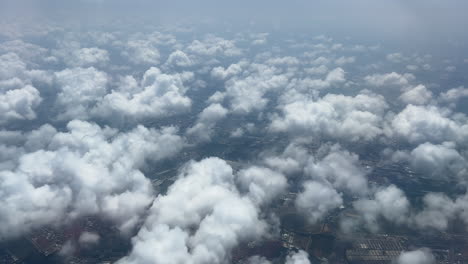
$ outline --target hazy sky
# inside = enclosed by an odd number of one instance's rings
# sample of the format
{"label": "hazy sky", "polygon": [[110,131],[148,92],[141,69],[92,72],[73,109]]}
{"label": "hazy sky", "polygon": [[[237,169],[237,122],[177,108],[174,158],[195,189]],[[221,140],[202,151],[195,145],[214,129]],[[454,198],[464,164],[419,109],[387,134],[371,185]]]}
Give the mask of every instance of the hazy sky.
{"label": "hazy sky", "polygon": [[310,1],[302,0],[280,1],[276,0],[270,1],[263,0],[255,1],[240,0],[236,1],[225,1],[205,0],[197,1],[179,0],[171,1],[149,0],[81,0],[77,1],[65,0],[3,0],[1,12],[17,17],[43,16],[48,18],[58,16],[62,19],[72,17],[89,23],[97,19],[113,17],[136,19],[141,18],[151,19],[158,22],[169,23],[184,21],[198,22],[205,21],[214,21],[221,26],[225,22],[240,26],[255,25],[283,30],[304,29],[320,29],[333,32],[350,34],[401,37],[415,36],[419,38],[429,39],[441,36],[455,38],[466,37],[467,33],[462,25],[466,25],[468,18],[465,13],[468,8],[468,2],[461,0],[419,0],[407,1],[357,0],[353,1],[337,0],[318,0]]}

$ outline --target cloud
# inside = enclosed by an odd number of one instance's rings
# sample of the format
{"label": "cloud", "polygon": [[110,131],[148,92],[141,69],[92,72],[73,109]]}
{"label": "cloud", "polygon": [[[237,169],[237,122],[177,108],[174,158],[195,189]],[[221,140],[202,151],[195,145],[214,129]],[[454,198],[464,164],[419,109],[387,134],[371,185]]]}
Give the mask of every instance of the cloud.
{"label": "cloud", "polygon": [[342,205],[343,201],[341,195],[333,188],[328,185],[313,181],[306,181],[303,185],[303,190],[298,194],[296,199],[295,204],[297,208],[301,213],[305,214],[309,222],[315,224],[324,217],[332,210],[337,208]]}
{"label": "cloud", "polygon": [[363,196],[368,194],[368,189],[366,173],[359,164],[359,160],[357,155],[342,149],[339,145],[327,146],[323,146],[314,154],[310,153],[305,146],[298,143],[290,143],[280,155],[268,154],[263,158],[263,162],[269,167],[282,172],[299,184],[301,189],[296,198],[295,205],[299,212],[303,213],[311,223],[315,224],[322,219],[331,211],[339,207],[343,204],[342,192],[355,196]]}
{"label": "cloud", "polygon": [[320,75],[324,74],[328,72],[328,68],[324,65],[323,65],[316,67],[306,68],[304,69],[305,73],[312,75]]}
{"label": "cloud", "polygon": [[4,90],[0,89],[0,124],[15,120],[31,120],[36,118],[36,114],[35,109],[41,103],[42,99],[37,89],[30,85],[27,85],[18,89]]}
{"label": "cloud", "polygon": [[270,264],[272,263],[265,258],[266,257],[257,256],[253,256],[248,259],[246,264]]}
{"label": "cloud", "polygon": [[74,66],[81,66],[79,67],[98,65],[104,65],[110,60],[108,51],[106,50],[95,47],[91,47],[93,48],[83,48],[75,50],[72,52],[72,56],[69,61],[68,64]]}
{"label": "cloud", "polygon": [[401,88],[407,86],[415,77],[411,74],[402,74],[404,75],[394,72],[390,72],[392,73],[380,74],[369,75],[364,78],[364,79],[369,86],[380,87],[386,87],[393,88],[391,87]]}
{"label": "cloud", "polygon": [[316,161],[310,160],[308,161],[304,170],[306,174],[316,181],[319,181],[329,183],[337,190],[350,192],[355,195],[362,195],[366,194],[368,190],[366,174],[359,164],[359,159],[357,155],[341,149],[339,145],[334,145],[327,155],[321,159]]}
{"label": "cloud", "polygon": [[21,120],[32,120],[37,118],[36,110],[43,100],[38,89],[34,86],[37,85],[49,84],[51,81],[49,76],[46,72],[38,70],[29,70],[26,64],[17,54],[9,52],[0,56],[0,63],[2,66],[0,70],[0,124],[3,124]]}
{"label": "cloud", "polygon": [[263,162],[268,166],[284,173],[289,175],[297,173],[302,173],[309,160],[311,155],[304,146],[296,142],[292,142],[286,147],[280,155],[271,154],[267,154],[264,158]]}
{"label": "cloud", "polygon": [[353,202],[353,206],[362,217],[365,223],[365,227],[371,231],[375,232],[379,230],[380,217],[393,223],[400,224],[400,225],[408,223],[408,219],[410,218],[410,204],[403,191],[394,185],[391,185],[385,188],[381,188],[375,192],[373,199],[363,199]]}
{"label": "cloud", "polygon": [[235,46],[235,42],[231,40],[227,40],[223,38],[212,35],[207,35],[201,40],[194,40],[191,44],[187,46],[186,50],[189,54],[193,54],[198,56],[217,57],[215,56],[229,57],[238,56],[242,54],[242,50]]}
{"label": "cloud", "polygon": [[447,142],[437,145],[426,142],[413,149],[409,155],[408,159],[412,167],[418,171],[424,173],[424,175],[430,176],[437,179],[449,179],[454,177],[460,183],[466,183],[465,179],[468,174],[468,161],[458,152],[455,143]]}
{"label": "cloud", "polygon": [[430,228],[442,231],[447,229],[449,225],[449,221],[454,219],[459,209],[462,209],[464,207],[460,207],[462,199],[459,200],[460,204],[454,201],[448,197],[442,194],[432,193],[428,193],[423,199],[424,206],[423,210],[414,215],[413,220],[416,225],[421,229],[426,229]]}
{"label": "cloud", "polygon": [[401,253],[397,260],[397,264],[432,264],[436,263],[436,260],[429,249],[424,248],[412,251],[408,251]]}
{"label": "cloud", "polygon": [[100,237],[98,234],[91,232],[89,232],[85,231],[79,236],[78,241],[82,246],[87,246],[95,244],[99,243]]}
{"label": "cloud", "polygon": [[93,67],[88,68],[75,68],[67,69],[54,73],[59,90],[57,95],[56,106],[64,111],[58,114],[58,119],[69,120],[77,118],[80,119],[88,119],[90,110],[106,95],[109,78],[107,74],[98,70]]}
{"label": "cloud", "polygon": [[33,131],[27,132],[0,130],[0,149],[2,150],[0,153],[0,170],[14,170],[18,165],[20,156],[28,152],[40,150],[47,147],[51,139],[57,132],[55,128],[50,125],[46,124]]}
{"label": "cloud", "polygon": [[179,67],[189,67],[193,64],[190,58],[183,52],[179,50],[176,50],[170,54],[166,62],[167,66],[168,65]]}
{"label": "cloud", "polygon": [[269,65],[282,66],[295,66],[300,64],[300,61],[295,57],[289,56],[285,56],[287,57],[281,57],[271,58],[265,61],[265,63]]}
{"label": "cloud", "polygon": [[14,80],[20,80],[26,84],[32,84],[30,85],[41,84],[51,84],[52,80],[51,76],[47,72],[42,70],[30,69],[29,68],[26,62],[25,62],[15,53],[10,52],[5,54],[0,55],[0,63],[2,66],[0,69],[0,80],[2,83]]}
{"label": "cloud", "polygon": [[[228,261],[232,249],[240,242],[261,237],[266,229],[266,224],[260,217],[260,212],[255,202],[250,199],[251,194],[242,195],[238,190],[235,183],[236,177],[231,168],[225,161],[217,158],[209,158],[198,162],[191,162],[180,173],[178,179],[169,189],[167,194],[158,196],[154,202],[149,216],[137,236],[133,238],[133,249],[127,257],[121,259],[118,263],[194,263],[222,263]],[[247,181],[257,182],[257,176],[247,177]],[[256,184],[260,188],[269,188],[268,185]]]}
{"label": "cloud", "polygon": [[153,44],[150,40],[129,40],[126,44],[124,49],[121,54],[131,62],[138,65],[158,65],[160,61],[160,54],[154,42]]}
{"label": "cloud", "polygon": [[391,133],[396,136],[404,139],[412,143],[422,143],[428,141],[434,143],[440,143],[447,141],[464,142],[467,137],[468,125],[451,118],[451,111],[445,108],[433,106],[423,106],[407,105],[401,112],[394,116],[390,123],[391,127]]}
{"label": "cloud", "polygon": [[[128,232],[138,223],[140,216],[150,204],[153,198],[153,190],[150,182],[140,170],[149,161],[157,161],[174,155],[185,145],[173,127],[157,130],[139,126],[125,133],[119,133],[115,130],[107,127],[102,128],[95,124],[82,121],[72,121],[67,124],[67,132],[57,132],[51,127],[46,126],[29,134],[25,146],[30,146],[32,150],[20,155],[16,168],[0,172],[1,192],[0,206],[2,227],[0,229],[0,237],[13,237],[45,224],[61,224],[85,215],[98,214],[115,222],[121,231]],[[42,140],[41,144],[33,141]]]}
{"label": "cloud", "polygon": [[338,66],[342,66],[346,64],[350,64],[355,62],[356,61],[356,57],[345,57],[343,56],[335,60],[335,64],[340,65]]}
{"label": "cloud", "polygon": [[199,115],[195,125],[189,128],[186,133],[189,137],[193,137],[197,142],[203,142],[210,141],[211,137],[214,132],[214,127],[216,123],[225,118],[228,112],[228,110],[223,107],[219,104],[211,104],[202,111]]}
{"label": "cloud", "polygon": [[238,181],[243,190],[247,192],[251,200],[260,205],[263,204],[268,203],[277,198],[285,191],[288,184],[286,178],[281,174],[272,170],[267,168],[257,167],[250,167],[250,168],[242,170],[239,173]]}
{"label": "cloud", "polygon": [[387,106],[383,97],[379,95],[362,93],[353,97],[336,94],[328,94],[321,98],[314,100],[304,98],[298,101],[294,101],[281,106],[281,114],[273,116],[269,129],[273,132],[287,132],[293,135],[314,135],[329,138],[340,139],[348,141],[373,140],[382,133],[382,126],[383,114]]}
{"label": "cloud", "polygon": [[31,43],[25,42],[19,38],[15,40],[7,41],[0,43],[0,54],[14,53],[19,56],[22,60],[30,63],[31,64],[37,61],[41,62],[41,60],[46,59],[48,54],[48,50],[47,49]]}
{"label": "cloud", "polygon": [[329,72],[324,79],[313,79],[309,78],[299,79],[293,79],[291,87],[294,87],[299,90],[306,91],[310,89],[317,89],[317,90],[329,88],[336,85],[346,82],[345,75],[345,71],[341,68],[335,68]]}
{"label": "cloud", "polygon": [[455,103],[459,100],[463,98],[468,97],[468,88],[462,87],[457,87],[459,88],[454,88],[447,91],[439,95],[439,100],[445,103]]}
{"label": "cloud", "polygon": [[[468,117],[455,104],[467,94],[463,86],[436,94],[437,81],[420,74],[430,62],[433,71],[443,70],[450,64],[462,69],[455,60],[440,67],[426,55],[388,54],[387,59],[397,63],[385,61],[386,50],[375,52],[375,47],[358,45],[348,46],[355,38],[346,38],[342,44],[326,36],[317,37],[285,35],[287,24],[279,13],[274,21],[282,21],[272,34],[243,32],[236,34],[227,22],[218,36],[201,34],[201,28],[178,21],[167,26],[144,23],[127,24],[124,16],[118,18],[110,29],[103,30],[91,21],[85,32],[65,23],[37,26],[27,22],[23,30],[1,25],[5,39],[23,35],[25,39],[0,43],[0,80],[0,124],[5,126],[0,135],[0,237],[19,236],[43,225],[59,225],[87,215],[96,215],[112,221],[124,233],[142,227],[132,241],[133,249],[120,263],[226,263],[230,261],[231,250],[240,244],[273,237],[280,225],[279,220],[274,223],[270,206],[287,191],[299,190],[294,205],[314,224],[341,206],[350,204],[344,198],[352,196],[354,210],[363,217],[357,223],[376,232],[384,221],[425,231],[429,229],[446,230],[453,219],[467,220],[468,196],[430,193],[413,206],[399,186],[369,186],[366,170],[360,165],[388,156],[358,158],[370,148],[377,150],[395,148],[394,159],[383,163],[406,161],[395,165],[407,166],[435,179],[451,178],[462,186],[467,175]],[[213,158],[190,162],[181,169],[175,182],[164,195],[154,194],[150,178],[142,173],[153,170],[163,160],[172,158],[190,143],[206,142],[219,135],[235,137],[224,154],[231,158],[247,146],[263,153],[234,171],[224,160]],[[96,9],[122,8],[122,13],[129,13],[130,5],[146,5],[117,0],[95,5]],[[197,154],[197,144],[189,144],[193,148],[164,166],[179,165],[186,158]],[[309,263],[306,251],[287,256],[287,263]],[[97,234],[83,233],[79,240],[83,244],[95,244],[100,240]],[[246,21],[252,31],[264,26],[254,19]],[[402,73],[410,68],[428,85],[417,85],[416,75]],[[180,123],[184,130],[160,126],[172,122]],[[268,263],[265,258],[255,257],[249,262]],[[250,3],[251,9],[264,10],[265,6]],[[160,15],[153,12],[151,18],[164,21]],[[164,13],[164,5],[152,11]],[[271,2],[267,9],[281,6]],[[383,73],[372,74],[375,69],[383,69]],[[383,89],[362,90],[362,86]],[[198,10],[194,2],[188,10]],[[81,6],[72,2],[59,4]]]}
{"label": "cloud", "polygon": [[384,188],[380,187],[375,192],[372,199],[361,199],[353,202],[353,207],[362,218],[356,220],[347,218],[342,219],[341,226],[343,230],[348,232],[358,227],[364,227],[370,231],[374,232],[378,232],[381,226],[382,220],[401,226],[405,226],[414,230],[425,231],[431,230],[445,231],[449,226],[450,222],[456,219],[460,219],[466,224],[466,220],[468,205],[468,196],[462,195],[452,199],[445,194],[441,193],[428,193],[422,199],[422,203],[421,207],[412,206],[403,191],[393,185]]}
{"label": "cloud", "polygon": [[230,101],[230,110],[237,114],[247,114],[253,111],[263,110],[269,101],[265,96],[266,93],[275,91],[286,87],[288,79],[284,74],[280,74],[276,68],[274,67],[261,64],[251,64],[245,72],[244,76],[235,76],[228,80],[225,85],[226,89],[226,96]]}
{"label": "cloud", "polygon": [[409,89],[400,95],[402,96],[398,97],[406,104],[421,105],[427,104],[432,98],[432,92],[427,89],[424,85],[419,85],[417,86]]}
{"label": "cloud", "polygon": [[236,64],[232,64],[228,67],[225,70],[224,68],[219,66],[212,69],[211,74],[212,77],[219,79],[224,80],[231,77],[236,75],[242,72],[242,68],[246,66],[247,62],[246,61],[242,61]]}
{"label": "cloud", "polygon": [[420,230],[433,229],[443,231],[450,227],[450,221],[458,219],[467,224],[468,197],[466,194],[458,196],[453,199],[442,193],[430,193],[423,197],[423,209],[414,214],[414,215],[412,220]]}
{"label": "cloud", "polygon": [[104,118],[111,119],[117,117],[125,118],[129,117],[139,120],[151,118],[156,118],[183,113],[188,111],[192,104],[191,99],[186,96],[187,87],[185,87],[184,82],[190,80],[193,75],[187,72],[183,73],[168,74],[162,73],[160,69],[153,67],[144,73],[143,77],[140,83],[131,76],[127,76],[121,80],[119,87],[110,93],[104,95],[93,110],[93,115]]}
{"label": "cloud", "polygon": [[310,264],[310,262],[308,258],[308,253],[302,250],[298,251],[299,252],[289,254],[286,258],[286,260],[285,264]]}
{"label": "cloud", "polygon": [[400,63],[406,60],[406,59],[403,54],[399,53],[391,53],[386,56],[387,60],[394,63]]}
{"label": "cloud", "polygon": [[253,38],[252,45],[263,45],[267,43],[268,39],[269,33],[259,33],[257,34],[251,34],[251,38]]}

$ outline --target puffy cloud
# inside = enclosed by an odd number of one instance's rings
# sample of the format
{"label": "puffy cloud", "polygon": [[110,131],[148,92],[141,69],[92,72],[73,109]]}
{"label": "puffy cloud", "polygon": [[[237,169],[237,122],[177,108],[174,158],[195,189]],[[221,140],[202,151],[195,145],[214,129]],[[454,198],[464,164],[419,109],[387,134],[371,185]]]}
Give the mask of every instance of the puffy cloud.
{"label": "puffy cloud", "polygon": [[39,128],[30,132],[25,133],[18,131],[12,131],[0,130],[0,171],[5,170],[14,170],[18,165],[19,161],[19,157],[27,152],[33,152],[47,147],[51,139],[57,132],[55,128],[49,125],[44,125]]}
{"label": "puffy cloud", "polygon": [[456,66],[447,66],[445,69],[445,71],[450,72],[454,72],[458,69],[457,68]]}
{"label": "puffy cloud", "polygon": [[444,231],[448,229],[450,221],[457,219],[462,220],[465,224],[468,224],[468,197],[466,194],[457,197],[453,199],[442,193],[430,193],[423,197],[423,209],[414,214],[412,219],[414,224],[422,230],[433,229]]}
{"label": "puffy cloud", "polygon": [[263,158],[263,162],[268,166],[289,175],[294,176],[300,175],[305,177],[305,183],[312,181],[331,187],[340,192],[345,192],[354,195],[366,195],[368,191],[367,179],[365,170],[359,165],[359,157],[355,154],[342,149],[339,145],[328,146],[326,144],[317,150],[315,154],[310,153],[305,147],[298,143],[290,143],[280,155],[273,155],[269,154]]}
{"label": "puffy cloud", "polygon": [[455,103],[456,102],[460,99],[467,97],[468,97],[468,88],[462,87],[457,87],[459,88],[454,88],[447,91],[439,95],[439,100],[441,100],[443,102]]}
{"label": "puffy cloud", "polygon": [[[241,242],[261,238],[269,229],[265,219],[269,204],[286,190],[288,183],[284,174],[304,182],[294,205],[306,214],[312,222],[316,222],[344,203],[342,193],[360,197],[354,206],[374,232],[382,219],[400,224],[413,224],[420,228],[446,229],[451,219],[465,217],[467,205],[465,195],[454,199],[442,194],[431,194],[424,197],[422,211],[412,210],[403,192],[394,186],[369,191],[365,170],[360,167],[359,156],[331,143],[315,152],[315,146],[304,145],[307,139],[353,142],[378,139],[385,143],[381,136],[400,137],[420,145],[404,153],[411,166],[432,176],[451,174],[466,178],[466,151],[459,143],[468,138],[466,115],[435,106],[417,106],[432,103],[432,93],[424,85],[414,86],[414,75],[394,73],[369,75],[363,79],[369,86],[401,88],[400,100],[409,105],[399,113],[386,112],[388,108],[384,97],[365,91],[354,94],[355,84],[347,80],[348,74],[366,71],[359,67],[347,73],[339,66],[355,62],[356,58],[349,54],[333,54],[337,51],[351,51],[345,45],[332,43],[328,38],[322,39],[324,43],[312,45],[286,40],[284,45],[296,49],[292,53],[280,46],[267,51],[265,46],[247,47],[242,51],[237,45],[265,44],[266,34],[229,40],[212,36],[193,41],[184,38],[179,44],[173,36],[156,33],[134,33],[127,42],[125,33],[119,31],[99,36],[73,34],[80,41],[54,53],[68,65],[85,67],[102,65],[118,54],[139,66],[134,71],[125,65],[114,65],[109,68],[128,76],[112,76],[92,68],[71,68],[55,73],[58,94],[54,110],[62,120],[90,119],[112,123],[116,119],[135,127],[123,132],[81,121],[73,121],[58,130],[48,124],[30,132],[0,131],[0,237],[10,234],[19,234],[41,225],[64,222],[84,215],[97,214],[113,220],[125,232],[139,225],[142,215],[148,216],[133,242],[133,250],[121,263],[228,263],[231,249]],[[153,169],[152,163],[174,155],[183,147],[184,141],[174,128],[149,129],[135,124],[187,112],[193,103],[188,94],[188,87],[205,87],[209,90],[195,95],[199,98],[214,92],[208,101],[208,105],[185,132],[186,136],[208,141],[218,125],[228,114],[259,114],[228,120],[234,137],[241,137],[246,133],[261,137],[267,120],[270,131],[289,134],[294,142],[282,141],[274,142],[273,149],[290,143],[282,153],[261,159],[262,164],[234,172],[225,162],[215,158],[191,163],[181,170],[178,180],[169,189],[166,195],[155,197],[149,180],[141,172]],[[0,68],[0,124],[14,120],[30,120],[35,118],[37,107],[41,100],[36,82],[47,79],[47,72],[31,70],[42,57],[50,61],[48,50],[20,41],[0,44]],[[440,94],[438,103],[452,103],[466,95],[466,88],[456,88]],[[306,251],[287,257],[287,263],[308,263]],[[95,243],[100,239],[96,234],[83,233],[79,240],[82,244]],[[252,54],[253,62],[242,60],[233,65],[234,59],[244,51]],[[346,95],[329,94],[323,89],[347,87]],[[174,71],[203,64],[194,74]],[[162,67],[142,71],[143,67],[156,64],[167,57]],[[405,61],[404,68],[409,61],[401,55],[392,54],[389,59]],[[223,83],[226,90],[214,91],[210,89]],[[264,258],[256,257],[250,262],[269,263]],[[414,65],[422,69],[424,61],[414,60]],[[50,110],[45,107],[40,109],[46,119]],[[199,76],[209,83],[196,82]],[[386,66],[374,63],[370,68]],[[305,60],[298,60],[300,54],[304,54]],[[370,199],[361,198],[369,193]]]}
{"label": "puffy cloud", "polygon": [[187,130],[187,135],[194,138],[198,141],[202,142],[206,141],[210,141],[212,135],[214,131],[213,131],[215,124],[226,117],[228,110],[223,107],[219,104],[212,104],[207,107],[199,114],[198,119],[195,125]]}
{"label": "puffy cloud", "polygon": [[246,114],[256,110],[261,110],[266,106],[268,99],[264,97],[267,92],[271,92],[287,86],[288,78],[283,74],[279,74],[276,68],[260,64],[251,64],[247,72],[247,77],[238,77],[236,76],[230,79],[226,83],[226,95],[230,100],[230,108],[235,113],[242,114]]}
{"label": "puffy cloud", "polygon": [[243,136],[245,132],[244,129],[239,127],[240,128],[237,128],[230,133],[230,137],[235,138],[239,138]]}
{"label": "puffy cloud", "polygon": [[341,149],[339,146],[333,146],[329,154],[320,160],[314,162],[309,160],[305,168],[304,172],[315,180],[330,183],[335,189],[347,191],[353,194],[358,194],[362,195],[367,193],[368,190],[366,174],[359,164],[359,159],[357,155]]}
{"label": "puffy cloud", "polygon": [[422,106],[408,105],[401,112],[394,116],[391,122],[391,133],[397,136],[405,139],[412,143],[422,143],[428,141],[434,143],[441,143],[445,141],[450,141],[461,142],[466,141],[468,134],[468,124],[451,119],[451,112],[447,109],[434,106]]}
{"label": "puffy cloud", "polygon": [[215,92],[215,93],[211,95],[207,101],[207,102],[212,103],[222,103],[224,100],[226,96],[226,93],[218,91]]}
{"label": "puffy cloud", "polygon": [[450,220],[454,219],[459,209],[463,209],[460,206],[463,201],[462,199],[454,202],[453,200],[446,196],[442,194],[434,193],[430,193],[423,197],[424,209],[414,215],[413,220],[417,227],[424,229],[431,228],[443,231],[447,229]]}
{"label": "puffy cloud", "polygon": [[202,111],[199,115],[198,121],[199,123],[203,123],[210,124],[218,122],[220,119],[224,118],[228,111],[219,104],[211,104]]}
{"label": "puffy cloud", "polygon": [[336,68],[328,73],[326,78],[325,81],[326,82],[331,83],[329,84],[344,82],[345,80],[345,73],[343,69],[341,68]]}
{"label": "puffy cloud", "polygon": [[298,194],[295,201],[295,205],[299,211],[307,216],[307,220],[311,223],[315,223],[325,217],[327,213],[336,208],[342,205],[343,201],[341,196],[335,189],[328,185],[313,181],[306,181],[303,185],[303,191]]}
{"label": "puffy cloud", "polygon": [[377,190],[377,191],[374,195],[374,199],[364,199],[356,201],[353,204],[354,208],[361,214],[363,219],[366,222],[365,226],[372,231],[377,231],[379,228],[379,218],[382,217],[386,220],[394,223],[401,224],[408,223],[410,216],[410,205],[408,200],[402,190],[393,185]]}
{"label": "puffy cloud", "polygon": [[258,238],[262,235],[267,225],[259,217],[259,210],[249,196],[244,196],[240,194],[235,185],[235,176],[230,166],[225,162],[217,158],[209,158],[198,162],[191,162],[181,172],[178,179],[169,189],[167,194],[158,196],[154,202],[149,216],[137,236],[133,238],[133,249],[128,257],[121,259],[118,263],[208,263],[223,263],[228,261],[231,250],[241,241]]}
{"label": "puffy cloud", "polygon": [[167,66],[168,65],[179,67],[188,67],[192,65],[192,62],[190,58],[183,52],[179,50],[172,52],[169,56],[166,62]]}
{"label": "puffy cloud", "polygon": [[325,89],[344,82],[346,81],[345,76],[345,71],[341,68],[337,68],[332,70],[328,73],[324,79],[313,79],[309,78],[301,79],[297,79],[293,80],[289,87],[293,87],[302,91],[312,89]]}
{"label": "puffy cloud", "polygon": [[50,84],[52,81],[51,76],[47,72],[40,70],[28,69],[27,64],[15,53],[10,52],[5,54],[0,55],[0,65],[3,65],[0,69],[0,81],[2,82],[16,80],[20,80],[27,84],[41,83],[42,84]]}
{"label": "puffy cloud", "polygon": [[[326,65],[330,63],[330,60],[322,56],[317,58],[316,58],[310,62],[313,65]],[[316,46],[315,46],[314,48],[321,48]],[[324,48],[326,47],[321,47]]]}
{"label": "puffy cloud", "polygon": [[220,37],[217,37],[213,35],[208,35],[202,40],[194,40],[186,49],[187,52],[192,53],[196,55],[213,57],[214,56],[225,56],[227,57],[238,56],[242,54],[242,52],[237,46],[236,48],[235,42],[231,40],[227,40]]}
{"label": "puffy cloud", "polygon": [[159,64],[160,60],[160,55],[159,51],[156,46],[156,44],[149,40],[134,39],[136,40],[130,40],[126,43],[122,52],[122,55],[127,58],[131,62],[135,64],[150,65],[155,65]]}
{"label": "puffy cloud", "polygon": [[378,95],[370,94],[359,94],[355,97],[335,94],[328,94],[323,97],[316,100],[304,99],[298,101],[294,101],[281,106],[281,115],[273,116],[269,129],[274,132],[287,132],[294,135],[314,135],[346,140],[353,141],[374,139],[382,133],[382,117],[387,105],[383,97]]}
{"label": "puffy cloud", "polygon": [[14,77],[14,78],[2,80],[0,80],[0,90],[1,92],[5,92],[9,90],[17,89],[22,87],[26,85],[25,84],[24,81],[16,77]]}
{"label": "puffy cloud", "polygon": [[410,251],[402,252],[400,255],[397,260],[397,264],[433,264],[437,263],[435,258],[432,254],[429,249],[422,248],[414,251]]}
{"label": "puffy cloud", "polygon": [[300,64],[300,61],[295,57],[289,56],[285,56],[287,57],[282,57],[272,58],[268,59],[265,63],[270,65],[283,66],[295,66]]}
{"label": "puffy cloud", "polygon": [[[167,128],[160,130],[148,129],[140,125],[127,133],[119,133],[114,129],[102,128],[97,125],[81,121],[73,121],[67,124],[67,132],[57,132],[52,128],[47,126],[29,134],[25,147],[30,146],[31,150],[21,155],[15,169],[0,171],[0,204],[1,218],[0,237],[16,236],[33,228],[48,224],[60,224],[84,215],[99,214],[114,221],[122,231],[130,231],[138,222],[140,216],[153,199],[153,190],[150,182],[140,170],[148,161],[157,161],[172,156],[180,150],[184,144],[174,128]],[[42,139],[41,145],[33,142]]]}
{"label": "puffy cloud", "polygon": [[416,65],[407,65],[406,68],[407,69],[410,71],[415,71],[419,70],[419,67]]}
{"label": "puffy cloud", "polygon": [[302,250],[298,251],[299,252],[289,254],[286,258],[286,260],[285,264],[310,264],[310,262],[308,258],[308,253]]}
{"label": "puffy cloud", "polygon": [[27,85],[21,88],[3,91],[4,90],[0,89],[0,124],[5,123],[9,121],[16,120],[31,120],[36,118],[35,108],[41,103],[42,99],[37,89],[30,85]]}
{"label": "puffy cloud", "polygon": [[242,67],[245,67],[247,63],[246,61],[242,61],[236,64],[232,64],[228,67],[225,69],[222,67],[217,67],[213,68],[211,72],[211,76],[218,79],[224,80],[238,74],[242,72]]}
{"label": "puffy cloud", "polygon": [[392,62],[395,63],[400,63],[404,61],[405,59],[406,61],[406,59],[403,54],[399,53],[391,53],[386,56],[387,60]]}
{"label": "puffy cloud", "polygon": [[409,155],[409,160],[413,168],[427,175],[435,178],[444,179],[451,177],[455,177],[458,181],[466,183],[465,180],[468,175],[468,162],[456,149],[456,145],[453,143],[447,142],[437,145],[427,142],[426,142],[413,149]]}
{"label": "puffy cloud", "polygon": [[36,114],[35,110],[43,100],[39,92],[32,84],[32,82],[48,83],[50,81],[46,73],[42,71],[32,70],[27,70],[27,65],[16,53],[7,53],[0,56],[0,65],[3,65],[0,69],[0,125],[15,120],[31,120],[36,118]]}
{"label": "puffy cloud", "polygon": [[328,68],[324,65],[321,65],[321,66],[309,68],[306,68],[304,69],[305,73],[313,75],[320,75],[324,74],[328,72]]}
{"label": "puffy cloud", "polygon": [[377,74],[366,76],[364,79],[369,85],[377,87],[394,87],[401,88],[407,86],[415,77],[411,74],[402,74],[404,75],[394,72],[390,73],[384,74]]}
{"label": "puffy cloud", "polygon": [[56,81],[59,87],[56,104],[60,108],[65,110],[63,112],[59,113],[58,118],[68,120],[77,118],[81,119],[85,119],[89,118],[89,111],[107,94],[107,85],[109,81],[109,77],[103,72],[99,71],[92,67],[88,68],[77,68],[67,69],[55,73]]}
{"label": "puffy cloud", "polygon": [[17,40],[6,41],[0,44],[0,54],[7,53],[15,53],[24,60],[31,62],[34,61],[46,58],[48,51],[47,49],[34,44],[25,42],[20,39],[15,39]]}
{"label": "puffy cloud", "polygon": [[82,233],[79,238],[78,241],[82,246],[86,246],[99,243],[100,237],[98,234],[92,232],[88,232],[86,231]]}
{"label": "puffy cloud", "polygon": [[253,256],[251,257],[247,260],[247,264],[270,264],[272,263],[265,258],[266,257],[257,256]]}
{"label": "puffy cloud", "polygon": [[432,98],[432,92],[427,89],[424,85],[418,85],[418,86],[410,88],[410,89],[406,91],[399,97],[404,103],[409,104],[419,105],[423,105],[429,102]]}
{"label": "puffy cloud", "polygon": [[340,65],[338,66],[342,66],[346,64],[350,64],[355,62],[356,60],[356,58],[354,57],[345,57],[343,56],[335,60],[335,64]]}
{"label": "puffy cloud", "polygon": [[93,48],[84,48],[78,49],[73,51],[72,54],[71,58],[69,60],[68,64],[74,66],[80,66],[80,67],[96,65],[102,65],[108,62],[109,60],[109,55],[107,51],[96,47],[91,47]]}
{"label": "puffy cloud", "polygon": [[105,95],[93,111],[94,115],[106,118],[119,117],[131,117],[138,120],[165,116],[183,113],[189,110],[191,106],[191,100],[185,94],[187,89],[184,85],[184,81],[189,80],[192,76],[190,73],[168,74],[163,73],[157,68],[152,67],[144,73],[143,78],[139,84],[132,76],[128,76],[123,79],[120,86],[109,94]]}
{"label": "puffy cloud", "polygon": [[310,158],[310,153],[304,147],[297,143],[293,143],[295,142],[289,144],[279,156],[275,155],[268,156],[264,157],[264,163],[268,166],[282,172],[286,174],[292,174],[303,171],[306,165]]}
{"label": "puffy cloud", "polygon": [[281,174],[272,170],[267,168],[257,167],[252,167],[240,171],[239,174],[238,180],[243,189],[247,191],[252,201],[258,204],[262,204],[267,203],[280,196],[285,190],[287,186],[287,182],[285,177]]}
{"label": "puffy cloud", "polygon": [[270,33],[260,33],[256,34],[251,34],[251,37],[255,39],[252,41],[252,45],[262,45],[266,43],[267,42],[267,38],[269,34]]}
{"label": "puffy cloud", "polygon": [[376,191],[373,199],[364,199],[358,200],[353,203],[353,207],[362,217],[360,220],[342,219],[342,228],[346,229],[358,226],[364,226],[371,231],[378,232],[380,225],[380,220],[384,219],[389,222],[400,225],[406,225],[411,228],[422,230],[434,229],[441,231],[445,231],[449,226],[450,220],[459,219],[467,223],[468,196],[463,195],[453,199],[442,193],[429,193],[422,198],[422,208],[418,209],[411,207],[409,202],[405,195],[400,189],[393,185],[385,188],[381,188]]}

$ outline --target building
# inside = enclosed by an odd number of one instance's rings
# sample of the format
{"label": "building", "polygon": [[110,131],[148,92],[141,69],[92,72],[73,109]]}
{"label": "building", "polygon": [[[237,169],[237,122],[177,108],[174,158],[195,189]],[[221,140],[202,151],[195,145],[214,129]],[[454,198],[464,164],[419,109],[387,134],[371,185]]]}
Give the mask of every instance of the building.
{"label": "building", "polygon": [[407,250],[407,241],[405,238],[385,235],[376,236],[360,239],[353,241],[351,248],[347,249],[345,253],[348,263],[353,264],[389,264],[399,256],[402,251]]}

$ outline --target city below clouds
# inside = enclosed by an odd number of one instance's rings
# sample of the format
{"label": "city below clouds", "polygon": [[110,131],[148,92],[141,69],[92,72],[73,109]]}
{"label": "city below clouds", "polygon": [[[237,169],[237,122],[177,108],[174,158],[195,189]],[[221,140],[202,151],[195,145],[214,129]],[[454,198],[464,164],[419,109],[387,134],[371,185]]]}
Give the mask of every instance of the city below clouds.
{"label": "city below clouds", "polygon": [[435,264],[467,262],[468,238],[468,99],[466,35],[465,1],[396,1],[387,3],[365,0],[353,1],[229,2],[225,1],[173,2],[142,0],[6,1],[0,5],[0,104],[0,263],[44,263],[195,264],[242,263],[260,264],[369,263]]}

